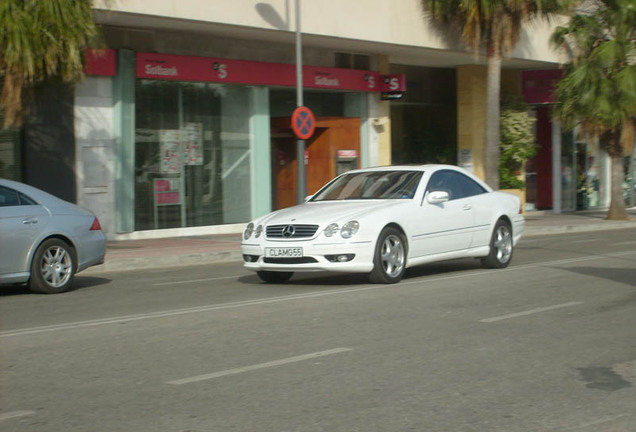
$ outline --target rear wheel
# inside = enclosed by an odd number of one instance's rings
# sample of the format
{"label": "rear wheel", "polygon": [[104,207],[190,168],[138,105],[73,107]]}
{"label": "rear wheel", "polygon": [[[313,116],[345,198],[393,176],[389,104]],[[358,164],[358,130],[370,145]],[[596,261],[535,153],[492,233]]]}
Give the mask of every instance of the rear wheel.
{"label": "rear wheel", "polygon": [[292,277],[294,273],[292,272],[285,272],[263,271],[258,271],[257,274],[260,279],[267,283],[284,283],[288,281]]}
{"label": "rear wheel", "polygon": [[31,266],[31,275],[29,283],[29,287],[31,291],[38,293],[50,294],[61,293],[69,290],[74,276],[76,266],[75,261],[75,250],[64,241],[59,239],[53,238],[42,243],[36,251]]}
{"label": "rear wheel", "polygon": [[371,283],[381,283],[388,284],[400,282],[405,272],[406,256],[406,242],[402,233],[398,230],[391,227],[386,227],[379,235],[374,258],[374,267],[369,276]]}
{"label": "rear wheel", "polygon": [[513,244],[512,231],[509,223],[500,219],[496,224],[491,238],[489,255],[481,259],[483,266],[487,268],[504,268],[508,266],[511,260],[513,251]]}

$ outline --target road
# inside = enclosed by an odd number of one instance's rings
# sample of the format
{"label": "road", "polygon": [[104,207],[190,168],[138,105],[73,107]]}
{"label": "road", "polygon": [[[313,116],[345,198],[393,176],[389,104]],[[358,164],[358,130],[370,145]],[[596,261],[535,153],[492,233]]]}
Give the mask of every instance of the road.
{"label": "road", "polygon": [[500,432],[636,431],[636,229],[524,239],[516,250],[512,266],[503,270],[482,270],[476,260],[461,260],[412,269],[399,285],[370,285],[362,276],[298,275],[287,285],[265,285],[238,264],[78,276],[76,291],[54,296],[33,295],[21,289],[0,288],[0,431],[232,432],[383,432],[406,431]]}

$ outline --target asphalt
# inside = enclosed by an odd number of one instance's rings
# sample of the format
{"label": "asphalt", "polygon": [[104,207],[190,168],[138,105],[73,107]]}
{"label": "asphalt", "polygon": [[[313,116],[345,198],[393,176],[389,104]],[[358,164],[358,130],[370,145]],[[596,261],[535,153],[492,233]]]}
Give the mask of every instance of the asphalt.
{"label": "asphalt", "polygon": [[[81,273],[86,275],[98,273],[144,269],[176,267],[231,262],[242,262],[240,247],[241,233],[234,233],[157,239],[108,241],[105,264],[92,267]],[[606,219],[606,211],[582,211],[570,213],[555,214],[551,212],[530,212],[526,214],[526,228],[523,238],[546,235],[555,235],[576,232],[590,232],[617,229],[636,228],[636,207],[628,210],[631,220],[621,221],[611,221]]]}

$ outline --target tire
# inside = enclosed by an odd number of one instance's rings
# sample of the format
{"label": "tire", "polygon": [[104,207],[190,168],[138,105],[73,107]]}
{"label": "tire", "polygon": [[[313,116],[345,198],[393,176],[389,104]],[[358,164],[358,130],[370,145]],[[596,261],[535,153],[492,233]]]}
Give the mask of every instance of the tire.
{"label": "tire", "polygon": [[29,284],[29,288],[32,292],[46,294],[55,294],[64,292],[69,290],[74,277],[76,266],[76,254],[74,249],[63,240],[53,238],[45,241],[38,247],[31,264],[31,274]]}
{"label": "tire", "polygon": [[508,266],[512,258],[513,250],[513,242],[512,231],[509,223],[501,219],[500,218],[495,225],[490,242],[490,251],[488,255],[481,259],[483,266],[487,268],[504,268]]}
{"label": "tire", "polygon": [[406,241],[402,233],[398,230],[391,227],[385,227],[379,235],[374,256],[374,267],[369,276],[370,282],[375,283],[391,284],[399,282],[403,278],[405,271],[407,246]]}
{"label": "tire", "polygon": [[267,283],[284,283],[288,281],[292,277],[294,273],[292,272],[285,272],[263,271],[258,271],[257,274],[260,279]]}

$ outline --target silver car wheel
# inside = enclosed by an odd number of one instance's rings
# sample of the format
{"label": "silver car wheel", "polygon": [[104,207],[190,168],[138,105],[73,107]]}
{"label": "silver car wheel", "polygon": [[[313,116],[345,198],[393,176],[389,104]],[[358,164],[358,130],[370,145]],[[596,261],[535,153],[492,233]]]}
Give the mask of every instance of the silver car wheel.
{"label": "silver car wheel", "polygon": [[495,238],[493,243],[496,253],[496,260],[503,264],[506,263],[510,260],[512,253],[513,246],[512,237],[509,227],[504,224],[500,225],[496,231]]}
{"label": "silver car wheel", "polygon": [[395,235],[388,235],[385,239],[382,245],[381,252],[381,260],[382,266],[386,275],[392,278],[397,277],[402,272],[405,262],[405,250],[400,238]]}
{"label": "silver car wheel", "polygon": [[72,275],[72,258],[69,252],[62,247],[56,245],[49,248],[43,253],[40,265],[40,272],[43,280],[52,287],[57,288],[64,286],[68,282]]}

